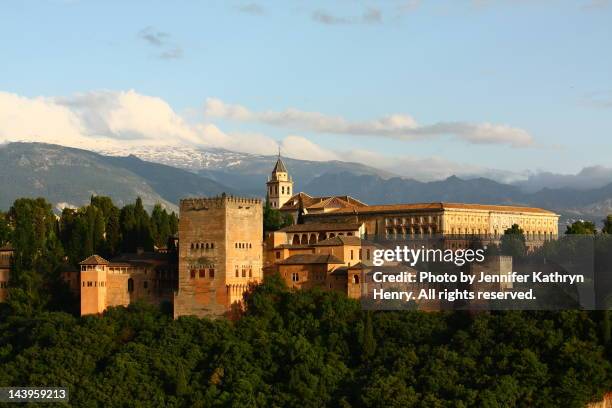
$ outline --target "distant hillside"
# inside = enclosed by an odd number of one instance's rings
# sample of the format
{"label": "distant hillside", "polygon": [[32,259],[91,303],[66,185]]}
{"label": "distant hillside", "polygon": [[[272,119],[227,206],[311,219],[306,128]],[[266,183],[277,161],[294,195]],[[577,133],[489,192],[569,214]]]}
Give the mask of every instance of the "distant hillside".
{"label": "distant hillside", "polygon": [[15,199],[21,197],[44,197],[57,206],[79,206],[88,202],[91,195],[107,195],[112,197],[116,204],[121,205],[134,201],[136,197],[141,196],[146,206],[151,207],[158,202],[171,209],[176,209],[179,198],[189,196],[202,196],[215,195],[223,192],[234,193],[233,189],[187,171],[143,161],[134,157],[109,157],[83,150],[53,145],[34,143],[11,143],[0,147],[0,208],[5,210],[10,207]]}
{"label": "distant hillside", "polygon": [[[210,196],[222,193],[249,195],[263,197],[265,193],[265,182],[277,157],[249,155],[218,150],[190,158],[188,170],[142,160],[134,156],[114,157],[61,146],[32,143],[13,143],[0,147],[0,208],[7,209],[17,197],[43,196],[57,205],[81,205],[87,202],[92,194],[109,195],[120,205],[131,202],[139,195],[149,207],[159,202],[174,210],[180,198],[191,196]],[[571,188],[545,188],[535,192],[526,192],[521,187],[500,183],[484,178],[464,180],[454,176],[441,181],[423,182],[399,177],[359,164],[333,161],[324,162],[284,159],[295,183],[293,191],[304,191],[312,195],[349,194],[369,204],[440,201],[497,204],[511,204],[535,206],[553,210],[563,215],[563,220],[582,218],[599,222],[605,215],[612,212],[612,182],[603,187],[579,190]],[[175,161],[181,155],[188,155],[188,151],[167,152]],[[156,152],[154,156],[158,159],[162,152]]]}
{"label": "distant hillside", "polygon": [[[277,159],[275,155],[270,156],[236,152],[215,148],[179,147],[169,149],[164,147],[148,146],[143,146],[138,148],[127,150],[110,150],[104,151],[104,155],[121,156],[133,155],[143,160],[163,164],[197,173],[211,179],[245,193],[256,195],[265,194],[264,188],[267,178]],[[295,183],[294,187],[296,191],[300,190],[313,179],[326,173],[348,172],[357,175],[373,175],[385,178],[397,176],[391,173],[359,163],[336,161],[317,161],[282,158],[289,168]]]}

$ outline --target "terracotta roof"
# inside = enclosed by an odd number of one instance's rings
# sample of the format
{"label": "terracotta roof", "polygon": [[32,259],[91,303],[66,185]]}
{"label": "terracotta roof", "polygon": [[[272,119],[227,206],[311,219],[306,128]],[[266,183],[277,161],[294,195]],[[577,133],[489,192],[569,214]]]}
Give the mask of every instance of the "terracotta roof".
{"label": "terracotta roof", "polygon": [[280,172],[282,172],[287,173],[287,169],[284,163],[280,157],[279,157],[277,161],[273,170],[273,173]]}
{"label": "terracotta roof", "polygon": [[281,210],[294,210],[299,208],[299,202],[302,201],[303,208],[308,209],[314,209],[325,208],[333,205],[350,208],[367,206],[368,205],[348,195],[338,196],[327,196],[313,197],[304,192],[300,192],[292,196],[281,208]]}
{"label": "terracotta roof", "polygon": [[461,209],[506,212],[517,212],[536,213],[557,215],[551,211],[533,207],[512,206],[500,205],[477,204],[459,203],[452,203],[439,202],[435,203],[424,203],[402,204],[375,205],[363,207],[358,207],[350,209],[338,209],[326,214],[338,214],[342,213],[351,214],[381,213],[386,212],[413,211],[430,211],[450,209]]}
{"label": "terracotta roof", "polygon": [[298,254],[290,256],[277,264],[288,265],[313,264],[343,264],[344,262],[338,258],[333,255],[323,254]]}
{"label": "terracotta roof", "polygon": [[350,270],[359,269],[367,269],[371,267],[367,265],[362,262],[358,262],[358,263],[347,268]]}
{"label": "terracotta roof", "polygon": [[80,265],[108,265],[109,263],[108,261],[98,255],[93,255],[80,262]]}
{"label": "terracotta roof", "polygon": [[286,232],[308,232],[331,231],[358,231],[362,224],[352,223],[308,223],[304,224],[296,224],[283,228],[279,231]]}
{"label": "terracotta roof", "polygon": [[348,267],[344,266],[334,269],[330,274],[330,275],[335,276],[347,276],[348,272]]}
{"label": "terracotta roof", "polygon": [[360,238],[355,236],[334,236],[336,237],[326,239],[313,244],[315,246],[336,246],[351,245],[360,246],[362,242]]}

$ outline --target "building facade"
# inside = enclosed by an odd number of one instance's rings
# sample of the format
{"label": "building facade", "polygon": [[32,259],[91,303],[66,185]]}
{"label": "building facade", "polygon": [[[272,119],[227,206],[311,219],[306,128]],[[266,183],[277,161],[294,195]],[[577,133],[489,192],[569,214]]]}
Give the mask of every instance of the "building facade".
{"label": "building facade", "polygon": [[190,315],[201,316],[221,315],[229,311],[232,306],[240,303],[249,287],[262,281],[263,247],[263,209],[261,199],[222,196],[213,198],[183,199],[180,203],[179,234],[179,255],[178,290],[174,297],[174,316]]}
{"label": "building facade", "polygon": [[476,236],[486,242],[498,242],[506,229],[517,223],[524,232],[529,249],[540,246],[547,240],[557,239],[558,233],[558,223],[559,215],[547,210],[529,207],[473,204],[452,203],[434,203],[377,205],[315,214],[308,214],[304,216],[305,223],[330,223],[343,222],[364,223],[364,237],[376,240],[403,240],[408,239],[417,240],[435,236],[445,237],[448,243],[461,247],[469,244],[471,238]]}
{"label": "building facade", "polygon": [[172,302],[176,284],[177,268],[167,254],[144,252],[139,252],[135,254],[126,254],[109,261],[97,255],[92,255],[80,263],[79,285],[80,289],[80,307],[81,315],[98,314],[113,306],[126,306],[140,299],[156,305],[164,301]]}
{"label": "building facade", "polygon": [[8,293],[8,289],[10,273],[11,258],[13,254],[13,250],[11,246],[7,245],[7,246],[0,247],[0,302],[6,301]]}

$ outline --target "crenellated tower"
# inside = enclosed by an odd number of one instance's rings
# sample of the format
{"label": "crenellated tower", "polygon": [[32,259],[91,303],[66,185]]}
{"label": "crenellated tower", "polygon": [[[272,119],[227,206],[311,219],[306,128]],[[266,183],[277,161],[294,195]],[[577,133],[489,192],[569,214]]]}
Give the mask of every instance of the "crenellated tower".
{"label": "crenellated tower", "polygon": [[190,315],[201,316],[217,316],[226,313],[233,305],[241,302],[244,294],[251,285],[260,283],[263,279],[262,267],[263,259],[262,245],[263,229],[263,207],[260,199],[233,197],[224,194],[218,197],[184,199],[180,201],[179,234],[179,267],[178,288],[174,300],[174,316]]}
{"label": "crenellated tower", "polygon": [[272,209],[280,209],[291,197],[293,192],[293,181],[289,175],[286,167],[280,156],[280,151],[274,168],[267,182],[267,198]]}

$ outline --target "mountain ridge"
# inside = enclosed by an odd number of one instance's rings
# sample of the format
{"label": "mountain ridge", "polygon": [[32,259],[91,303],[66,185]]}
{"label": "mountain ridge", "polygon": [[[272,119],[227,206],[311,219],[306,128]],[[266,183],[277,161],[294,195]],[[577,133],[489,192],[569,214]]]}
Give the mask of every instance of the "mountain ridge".
{"label": "mountain ridge", "polygon": [[[173,210],[181,198],[191,196],[210,196],[222,193],[263,197],[265,193],[265,183],[277,157],[237,154],[231,163],[221,163],[224,156],[212,156],[216,162],[214,168],[191,170],[147,161],[135,155],[109,156],[81,149],[38,143],[17,142],[0,146],[0,208],[7,209],[14,199],[20,197],[45,196],[57,206],[86,204],[92,194],[109,195],[120,205],[133,201],[139,195],[149,208],[157,202]],[[311,195],[350,195],[369,204],[384,204],[404,202],[457,202],[535,206],[552,210],[561,214],[563,219],[582,218],[599,222],[606,215],[612,212],[612,181],[602,187],[578,190],[574,188],[544,188],[534,192],[525,191],[519,186],[502,183],[484,177],[465,179],[452,175],[443,180],[425,182],[386,173],[353,163],[335,162],[317,162],[283,158],[295,183],[293,191],[304,191]]]}

